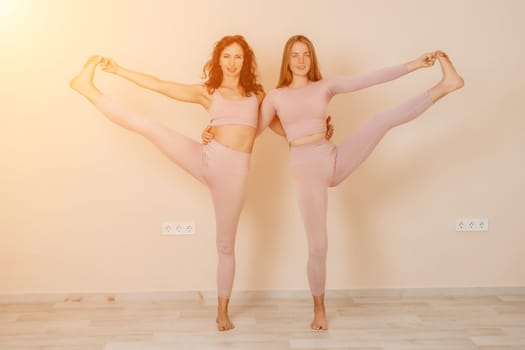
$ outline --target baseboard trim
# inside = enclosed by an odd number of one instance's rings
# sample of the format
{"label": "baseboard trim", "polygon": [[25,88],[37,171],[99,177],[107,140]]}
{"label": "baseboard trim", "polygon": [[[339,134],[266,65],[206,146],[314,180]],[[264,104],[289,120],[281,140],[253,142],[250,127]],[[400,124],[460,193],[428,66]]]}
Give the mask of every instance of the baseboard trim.
{"label": "baseboard trim", "polygon": [[[206,303],[216,303],[216,291],[149,291],[147,292],[127,292],[123,293],[105,292],[67,293],[24,293],[0,294],[0,304],[27,303],[69,303],[86,301],[91,302],[117,302],[121,301],[132,302],[194,301],[202,301]],[[393,297],[398,298],[425,297],[472,297],[495,296],[525,296],[525,287],[468,287],[464,288],[419,288],[373,289],[327,290],[325,294],[328,299],[347,298]],[[309,290],[259,290],[257,291],[233,291],[231,300],[270,299],[297,299],[312,298]]]}

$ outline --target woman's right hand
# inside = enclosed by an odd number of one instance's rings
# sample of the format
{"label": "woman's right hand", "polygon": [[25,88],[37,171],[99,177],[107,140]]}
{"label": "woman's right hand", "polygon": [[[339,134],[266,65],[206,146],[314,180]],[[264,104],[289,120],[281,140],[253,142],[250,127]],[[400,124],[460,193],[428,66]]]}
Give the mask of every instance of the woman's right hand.
{"label": "woman's right hand", "polygon": [[116,73],[118,65],[114,59],[106,57],[103,57],[101,62],[100,65],[101,69],[109,73]]}
{"label": "woman's right hand", "polygon": [[418,68],[427,68],[433,66],[435,62],[436,58],[436,52],[428,52],[430,53],[425,53],[419,57],[415,60],[417,62]]}
{"label": "woman's right hand", "polygon": [[203,131],[201,135],[202,141],[202,143],[206,145],[214,139],[214,135],[212,131],[212,127],[213,126],[209,125]]}
{"label": "woman's right hand", "polygon": [[326,134],[325,136],[327,140],[330,140],[333,136],[334,132],[334,128],[332,124],[331,123],[331,117],[332,116],[328,115],[326,120],[326,124],[327,128]]}
{"label": "woman's right hand", "polygon": [[427,68],[433,66],[437,57],[436,56],[436,52],[428,52],[430,53],[425,53],[414,60],[410,61],[406,65],[408,72],[411,72],[421,68]]}

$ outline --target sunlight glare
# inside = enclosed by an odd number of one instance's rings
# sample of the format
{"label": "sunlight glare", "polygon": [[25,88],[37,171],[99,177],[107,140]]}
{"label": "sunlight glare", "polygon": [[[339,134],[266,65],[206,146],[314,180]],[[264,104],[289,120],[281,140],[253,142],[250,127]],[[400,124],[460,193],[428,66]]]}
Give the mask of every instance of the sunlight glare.
{"label": "sunlight glare", "polygon": [[6,31],[10,26],[10,25],[13,21],[13,17],[15,17],[16,7],[17,7],[16,0],[0,0],[0,31]]}

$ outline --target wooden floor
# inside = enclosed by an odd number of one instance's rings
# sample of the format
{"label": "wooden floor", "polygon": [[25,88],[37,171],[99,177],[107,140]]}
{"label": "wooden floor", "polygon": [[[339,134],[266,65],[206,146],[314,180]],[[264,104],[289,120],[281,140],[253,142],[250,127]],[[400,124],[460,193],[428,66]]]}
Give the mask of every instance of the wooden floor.
{"label": "wooden floor", "polygon": [[138,350],[197,349],[329,349],[406,350],[419,349],[452,350],[456,349],[525,350],[525,296],[439,297],[379,297],[327,298],[327,304],[330,330],[323,332],[312,331],[308,327],[311,316],[311,300],[307,298],[248,298],[232,300],[231,313],[236,329],[229,332],[217,332],[214,324],[215,312],[214,301],[196,297],[169,301],[127,301],[114,296],[65,298],[62,302],[0,304],[0,350],[34,349],[47,350]]}

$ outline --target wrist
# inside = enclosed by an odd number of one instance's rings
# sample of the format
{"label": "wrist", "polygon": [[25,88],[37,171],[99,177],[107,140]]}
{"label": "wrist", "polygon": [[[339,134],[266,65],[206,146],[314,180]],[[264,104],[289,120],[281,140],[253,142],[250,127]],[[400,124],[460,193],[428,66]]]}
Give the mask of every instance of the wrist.
{"label": "wrist", "polygon": [[414,71],[420,68],[418,60],[413,60],[406,63],[406,65],[407,71],[410,72]]}
{"label": "wrist", "polygon": [[124,69],[118,65],[116,65],[114,69],[111,73],[115,74],[116,75],[122,75]]}

